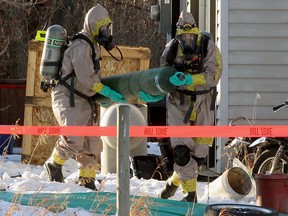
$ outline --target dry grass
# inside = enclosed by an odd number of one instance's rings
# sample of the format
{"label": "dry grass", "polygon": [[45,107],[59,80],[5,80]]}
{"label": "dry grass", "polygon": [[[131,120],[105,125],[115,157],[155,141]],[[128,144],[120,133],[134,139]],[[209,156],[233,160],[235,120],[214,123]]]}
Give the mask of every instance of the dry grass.
{"label": "dry grass", "polygon": [[130,216],[147,216],[151,215],[149,208],[150,205],[154,203],[152,199],[146,195],[139,197],[133,197],[132,199],[132,203],[130,207]]}
{"label": "dry grass", "polygon": [[14,135],[10,135],[1,145],[0,143],[0,148],[4,147],[3,148],[2,155],[6,155],[8,154],[8,150],[10,146],[11,144],[12,146],[12,139],[15,139]]}
{"label": "dry grass", "polygon": [[[0,214],[4,216],[21,215],[27,215],[26,208],[24,210],[20,205],[28,206],[27,211],[29,208],[29,213],[32,215],[44,215],[57,215],[61,212],[61,215],[71,215],[71,211],[68,211],[68,207],[69,201],[70,196],[61,196],[61,194],[56,195],[54,194],[48,195],[41,197],[37,197],[41,194],[36,192],[36,193],[32,195],[27,204],[25,204],[25,199],[21,205],[24,194],[20,193],[16,193],[12,199],[9,209],[5,211],[0,207]],[[106,202],[105,196],[101,202],[98,200],[91,205],[91,210],[85,210],[96,215],[97,207]],[[108,215],[113,208],[107,208],[101,215]],[[79,215],[82,213],[76,214],[78,213],[74,210],[72,214],[76,216]],[[81,207],[80,204],[79,202],[79,207]]]}

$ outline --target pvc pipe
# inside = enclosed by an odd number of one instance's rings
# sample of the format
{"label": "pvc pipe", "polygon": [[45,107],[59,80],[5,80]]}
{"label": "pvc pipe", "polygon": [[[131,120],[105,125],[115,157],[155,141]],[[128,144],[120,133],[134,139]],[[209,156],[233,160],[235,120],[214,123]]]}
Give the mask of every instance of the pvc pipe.
{"label": "pvc pipe", "polygon": [[[117,126],[117,110],[119,106],[126,105],[130,106],[129,119],[129,123],[131,127],[135,125],[140,126],[147,126],[147,106],[142,104],[132,104],[116,103],[106,108],[101,106],[100,110],[100,126]],[[101,172],[104,176],[108,173],[117,173],[117,137],[105,136],[101,136],[103,144],[103,150],[101,154]],[[130,152],[130,156],[133,157],[136,155],[147,155],[147,137],[131,137],[129,145]]]}

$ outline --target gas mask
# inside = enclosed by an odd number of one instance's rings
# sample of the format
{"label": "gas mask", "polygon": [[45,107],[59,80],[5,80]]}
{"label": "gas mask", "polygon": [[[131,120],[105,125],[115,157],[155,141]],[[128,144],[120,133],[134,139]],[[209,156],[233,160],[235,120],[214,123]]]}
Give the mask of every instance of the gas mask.
{"label": "gas mask", "polygon": [[197,48],[197,44],[198,36],[197,34],[189,33],[184,33],[186,34],[181,34],[177,36],[177,39],[181,47],[182,51],[185,56],[185,60],[189,61],[190,60],[192,59],[193,53],[195,53],[195,52]]}
{"label": "gas mask", "polygon": [[109,25],[105,25],[101,27],[100,27],[99,31],[99,35],[97,36],[95,36],[95,40],[97,41],[99,45],[103,46],[107,51],[111,51],[114,47],[115,46],[112,41],[113,39],[113,37],[111,33],[111,24],[107,24]]}

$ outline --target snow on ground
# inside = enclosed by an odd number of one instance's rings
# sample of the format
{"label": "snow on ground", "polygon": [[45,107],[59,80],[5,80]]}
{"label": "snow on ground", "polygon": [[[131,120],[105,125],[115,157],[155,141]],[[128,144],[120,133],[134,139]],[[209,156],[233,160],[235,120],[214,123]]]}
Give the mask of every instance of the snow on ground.
{"label": "snow on ground", "polygon": [[[39,193],[64,193],[87,192],[91,192],[91,190],[81,187],[74,183],[78,179],[77,170],[77,163],[73,160],[68,160],[63,167],[63,173],[66,178],[64,183],[50,182],[47,175],[42,166],[36,165],[21,164],[21,149],[14,148],[14,154],[4,156],[0,156],[0,190],[9,192],[30,194]],[[86,216],[95,215],[93,213],[79,209],[68,209],[63,212],[57,214],[53,213],[39,207],[26,206],[22,205],[17,205],[3,201],[0,201],[0,215],[19,215],[23,216],[40,215],[76,215]],[[227,194],[219,196],[208,196],[208,182],[199,182],[197,187],[198,199],[198,203],[212,204],[215,203],[234,203],[255,205],[256,202],[255,193],[250,193],[249,195],[238,201],[229,198]],[[143,179],[138,179],[135,177],[130,178],[130,195],[157,197],[160,192],[164,187],[165,181],[160,181],[152,179],[147,180]],[[117,188],[117,178],[116,174],[108,174],[104,176],[99,173],[96,178],[103,181],[95,181],[97,189],[102,192],[116,192]],[[180,187],[174,196],[169,199],[182,200],[183,194]],[[151,145],[147,152],[153,154],[158,154],[160,150],[152,146],[159,146],[157,145]]]}

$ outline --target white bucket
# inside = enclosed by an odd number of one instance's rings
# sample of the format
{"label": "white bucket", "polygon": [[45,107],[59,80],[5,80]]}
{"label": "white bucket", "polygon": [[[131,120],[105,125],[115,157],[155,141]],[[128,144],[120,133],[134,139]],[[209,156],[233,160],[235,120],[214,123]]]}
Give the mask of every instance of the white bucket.
{"label": "white bucket", "polygon": [[252,182],[248,174],[242,168],[238,167],[233,167],[228,170],[227,170],[220,176],[208,185],[209,189],[209,196],[216,196],[227,195],[231,198],[235,200],[239,200],[243,198],[249,194],[252,188]]}

